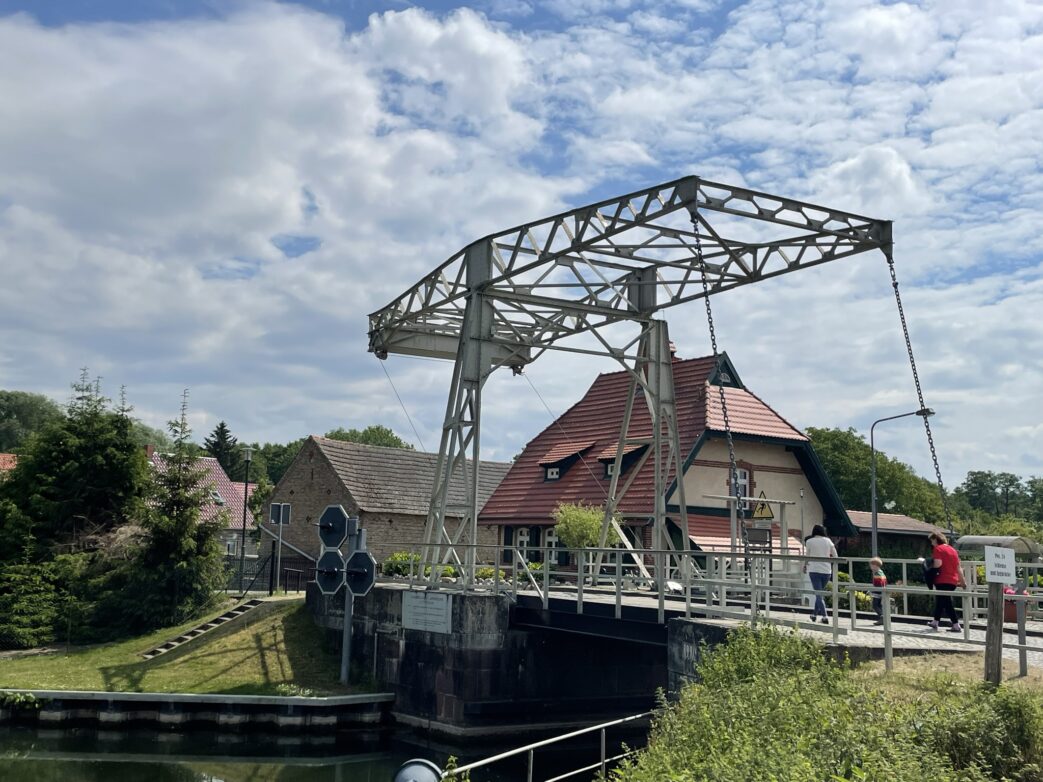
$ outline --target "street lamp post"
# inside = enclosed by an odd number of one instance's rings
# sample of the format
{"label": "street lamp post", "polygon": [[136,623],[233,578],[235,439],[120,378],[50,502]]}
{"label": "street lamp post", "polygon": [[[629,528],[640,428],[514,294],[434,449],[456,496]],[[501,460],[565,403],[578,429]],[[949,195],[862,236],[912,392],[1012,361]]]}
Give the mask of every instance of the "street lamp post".
{"label": "street lamp post", "polygon": [[915,411],[882,418],[873,422],[870,433],[871,455],[871,556],[878,557],[878,524],[876,478],[876,457],[874,437],[874,430],[876,425],[883,422],[915,415],[926,418],[934,415],[934,410],[925,407]]}
{"label": "street lamp post", "polygon": [[248,499],[249,492],[248,492],[250,472],[250,467],[252,455],[252,448],[248,446],[244,446],[242,450],[246,466],[244,480],[244,493],[242,521],[240,553],[239,584],[241,592],[245,596],[244,578],[245,568],[245,546],[246,538]]}

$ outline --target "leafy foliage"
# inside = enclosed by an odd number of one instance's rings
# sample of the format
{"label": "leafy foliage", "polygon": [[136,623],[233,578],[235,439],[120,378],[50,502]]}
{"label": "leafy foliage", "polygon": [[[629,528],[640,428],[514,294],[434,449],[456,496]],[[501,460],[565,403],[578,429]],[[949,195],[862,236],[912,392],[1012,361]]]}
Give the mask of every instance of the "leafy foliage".
{"label": "leafy foliage", "polygon": [[[555,530],[558,539],[567,549],[577,549],[598,546],[605,510],[596,506],[567,503],[559,503],[554,512]],[[618,535],[610,528],[607,545],[612,546],[619,542]]]}
{"label": "leafy foliage", "polygon": [[327,438],[362,444],[414,450],[414,446],[403,440],[389,428],[382,425],[372,425],[360,430],[353,428],[345,430],[342,426],[325,433]]}
{"label": "leafy foliage", "polygon": [[[827,429],[811,427],[806,430],[814,449],[847,509],[865,511],[871,510],[871,498],[870,494],[872,457],[869,443],[851,427],[845,430],[837,428]],[[893,501],[893,511],[935,523],[944,521],[945,517],[943,504],[936,484],[916,474],[911,467],[896,459],[891,458],[878,449],[876,453],[878,508],[882,509]]]}
{"label": "leafy foliage", "polygon": [[944,688],[918,702],[901,700],[850,673],[845,667],[824,657],[822,647],[798,635],[770,627],[755,629],[745,627],[732,632],[727,643],[703,654],[696,671],[701,683],[684,688],[677,703],[666,707],[654,724],[648,747],[610,774],[618,782],[659,782],[669,780],[732,782],[761,779],[782,782],[862,780],[866,782],[927,779],[945,782],[1009,779],[1036,780],[1043,749],[1043,703],[1038,696],[1002,687],[994,693],[976,686]]}
{"label": "leafy foliage", "polygon": [[16,451],[35,433],[61,418],[62,410],[56,403],[44,395],[19,391],[0,390],[0,452]]}
{"label": "leafy foliage", "polygon": [[95,547],[100,536],[142,516],[148,483],[148,469],[144,453],[132,439],[133,420],[125,403],[114,411],[96,383],[89,380],[85,369],[78,383],[73,385],[74,395],[64,416],[52,421],[25,444],[16,467],[0,486],[0,562],[18,559],[29,536],[36,542],[31,560],[48,559],[60,550],[82,550]]}
{"label": "leafy foliage", "polygon": [[127,581],[133,595],[148,595],[147,606],[126,606],[137,630],[179,623],[202,613],[214,604],[215,594],[223,583],[223,559],[218,542],[223,519],[205,521],[200,518],[201,509],[206,502],[208,493],[204,480],[204,472],[196,466],[195,458],[189,449],[191,431],[187,423],[187,391],[179,419],[170,422],[168,426],[173,442],[173,451],[167,456],[164,468],[157,473],[154,507],[145,524],[145,542],[129,569]]}
{"label": "leafy foliage", "polygon": [[6,646],[29,648],[49,643],[54,640],[54,623],[57,613],[57,597],[53,583],[49,580],[47,570],[37,565],[25,562],[8,565],[0,570],[0,643]]}

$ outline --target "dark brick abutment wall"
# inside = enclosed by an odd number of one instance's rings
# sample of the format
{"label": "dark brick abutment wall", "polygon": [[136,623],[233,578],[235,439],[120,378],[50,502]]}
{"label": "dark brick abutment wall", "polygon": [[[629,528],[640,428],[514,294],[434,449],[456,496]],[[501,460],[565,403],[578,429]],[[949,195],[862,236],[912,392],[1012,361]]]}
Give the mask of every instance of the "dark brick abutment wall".
{"label": "dark brick abutment wall", "polygon": [[[402,628],[403,587],[382,585],[355,601],[352,652],[353,680],[370,677],[379,690],[395,693],[394,717],[406,723],[449,736],[488,737],[554,729],[637,713],[653,707],[656,690],[667,685],[667,653],[663,646],[534,628],[511,627],[509,598],[485,594],[452,594],[451,632],[445,633]],[[308,593],[308,605],[317,622],[339,640],[343,617],[343,596],[324,597],[311,584]]]}

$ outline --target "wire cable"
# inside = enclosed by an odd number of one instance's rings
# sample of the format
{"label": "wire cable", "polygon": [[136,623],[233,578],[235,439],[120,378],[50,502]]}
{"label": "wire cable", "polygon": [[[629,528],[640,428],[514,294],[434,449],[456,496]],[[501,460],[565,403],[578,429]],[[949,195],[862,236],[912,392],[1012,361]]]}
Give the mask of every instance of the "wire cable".
{"label": "wire cable", "polygon": [[385,366],[385,361],[378,358],[378,361],[405,415],[423,452],[428,452],[417,429],[403,402],[403,401]]}
{"label": "wire cable", "polygon": [[[554,414],[544,399],[527,374],[521,374],[526,380],[549,414],[553,422],[564,435],[571,440],[574,438],[564,429],[560,422],[558,417]],[[607,499],[608,493],[596,474],[591,468],[581,453],[578,458],[590,474]]]}

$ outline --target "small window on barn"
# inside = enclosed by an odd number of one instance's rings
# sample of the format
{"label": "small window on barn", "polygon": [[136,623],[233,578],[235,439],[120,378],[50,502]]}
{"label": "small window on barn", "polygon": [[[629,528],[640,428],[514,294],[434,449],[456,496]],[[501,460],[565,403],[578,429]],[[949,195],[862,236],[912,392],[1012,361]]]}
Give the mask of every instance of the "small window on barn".
{"label": "small window on barn", "polygon": [[611,478],[615,473],[615,462],[605,462],[605,478]]}
{"label": "small window on barn", "polygon": [[556,466],[551,467],[545,467],[545,480],[549,481],[556,480],[560,479],[560,468]]}
{"label": "small window on barn", "polygon": [[213,503],[219,506],[223,506],[225,504],[223,499],[220,495],[215,489],[210,492],[210,498]]}

